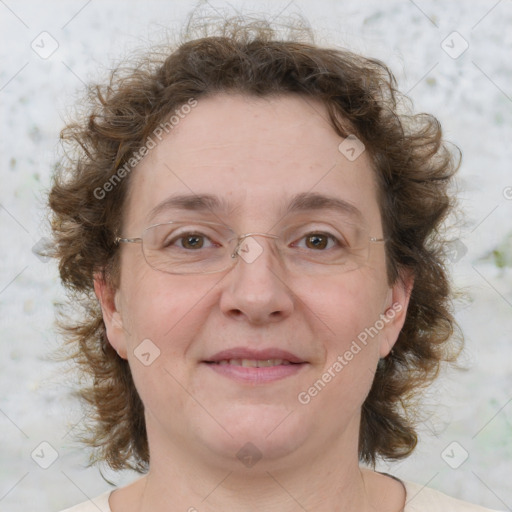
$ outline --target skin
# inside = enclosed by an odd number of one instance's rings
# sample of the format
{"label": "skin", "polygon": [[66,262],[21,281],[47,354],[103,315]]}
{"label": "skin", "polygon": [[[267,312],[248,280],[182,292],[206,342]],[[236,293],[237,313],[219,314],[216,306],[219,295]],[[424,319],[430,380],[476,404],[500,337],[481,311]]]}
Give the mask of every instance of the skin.
{"label": "skin", "polygon": [[[215,274],[187,276],[162,273],[148,266],[138,244],[121,244],[121,275],[118,289],[111,289],[97,276],[94,287],[101,304],[109,341],[121,357],[128,359],[138,392],[145,406],[151,463],[148,475],[110,495],[112,512],[197,510],[202,511],[231,511],[374,510],[395,512],[404,508],[405,492],[400,483],[388,477],[359,467],[357,450],[361,407],[370,388],[378,361],[389,353],[402,327],[412,285],[410,276],[391,287],[386,280],[384,249],[375,246],[366,265],[352,272],[327,275],[291,275],[276,260],[271,238],[257,238],[264,251],[252,264],[240,261],[230,270]],[[337,148],[342,140],[330,126],[325,108],[318,102],[295,96],[257,98],[222,94],[204,99],[147,156],[133,172],[124,218],[123,237],[138,237],[147,225],[147,213],[171,194],[215,194],[229,202],[232,208],[216,215],[239,233],[268,232],[281,217],[280,210],[294,194],[312,191],[341,198],[356,206],[363,214],[372,236],[383,236],[376,184],[370,162],[365,152],[351,163]],[[261,385],[239,384],[207,368],[201,361],[220,350],[237,346],[256,348],[277,347],[297,354],[309,363],[298,375]],[[366,327],[370,326],[395,303],[403,309],[306,405],[298,403],[297,394],[308,389]],[[161,352],[150,366],[142,365],[133,352],[148,337]],[[263,458],[249,469],[235,455],[249,441],[256,447]],[[152,222],[171,220],[168,212]]]}

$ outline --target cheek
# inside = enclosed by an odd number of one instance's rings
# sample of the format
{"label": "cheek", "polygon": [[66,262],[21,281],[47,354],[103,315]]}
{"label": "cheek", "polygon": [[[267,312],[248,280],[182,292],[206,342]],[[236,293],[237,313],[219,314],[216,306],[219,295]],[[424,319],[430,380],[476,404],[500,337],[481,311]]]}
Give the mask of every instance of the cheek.
{"label": "cheek", "polygon": [[374,327],[379,318],[385,298],[384,290],[369,272],[356,271],[350,274],[346,274],[337,279],[332,279],[320,289],[309,289],[308,294],[304,299],[308,309],[318,319],[316,323],[321,328],[324,355],[319,368],[319,376],[322,381],[327,381],[330,392],[325,395],[336,402],[342,398],[358,405],[365,397],[371,385],[379,356],[379,333]]}
{"label": "cheek", "polygon": [[162,353],[176,352],[184,349],[180,345],[181,338],[185,344],[187,338],[191,338],[195,327],[200,323],[192,320],[201,312],[201,300],[207,293],[207,289],[199,283],[191,287],[190,282],[180,276],[175,276],[150,269],[144,261],[144,265],[134,265],[130,274],[125,277],[123,293],[125,297],[123,307],[123,318],[130,344],[133,350],[143,339],[149,339],[156,344]]}
{"label": "cheek", "polygon": [[322,321],[316,323],[323,326],[324,335],[322,341],[324,354],[315,376],[309,380],[300,397],[301,403],[310,403],[319,416],[324,415],[326,410],[330,411],[331,422],[335,427],[346,423],[349,419],[358,417],[359,411],[371,388],[379,356],[378,334],[372,337],[368,335],[368,329],[374,325],[380,314],[379,302],[369,286],[364,286],[364,281],[359,279],[348,279],[345,275],[341,283],[335,284],[323,294],[309,294],[310,300],[316,298],[316,312]]}
{"label": "cheek", "polygon": [[323,282],[321,286],[309,286],[306,294],[301,297],[311,313],[318,318],[328,334],[340,344],[341,349],[349,338],[356,337],[363,330],[373,325],[383,311],[385,300],[385,288],[381,286],[376,278],[368,272],[355,271],[338,277],[333,277]]}
{"label": "cheek", "polygon": [[129,297],[125,300],[124,318],[127,326],[128,358],[135,384],[143,402],[149,410],[158,410],[161,406],[161,400],[172,395],[173,410],[179,410],[186,405],[186,397],[180,384],[187,382],[188,367],[187,362],[187,353],[201,329],[206,307],[208,291],[211,287],[198,284],[192,287],[184,279],[150,270],[138,270],[139,277],[126,282],[125,294]]}

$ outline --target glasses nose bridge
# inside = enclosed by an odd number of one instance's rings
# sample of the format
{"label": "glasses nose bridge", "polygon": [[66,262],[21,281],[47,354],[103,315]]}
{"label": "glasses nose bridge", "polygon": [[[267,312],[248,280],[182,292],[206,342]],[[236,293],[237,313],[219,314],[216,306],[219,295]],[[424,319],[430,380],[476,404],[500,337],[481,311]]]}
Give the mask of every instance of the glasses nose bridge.
{"label": "glasses nose bridge", "polygon": [[239,256],[242,245],[245,239],[255,236],[260,236],[273,239],[278,239],[280,236],[273,234],[269,233],[257,232],[252,232],[239,235],[238,236],[236,245],[231,255],[231,258],[236,258]]}

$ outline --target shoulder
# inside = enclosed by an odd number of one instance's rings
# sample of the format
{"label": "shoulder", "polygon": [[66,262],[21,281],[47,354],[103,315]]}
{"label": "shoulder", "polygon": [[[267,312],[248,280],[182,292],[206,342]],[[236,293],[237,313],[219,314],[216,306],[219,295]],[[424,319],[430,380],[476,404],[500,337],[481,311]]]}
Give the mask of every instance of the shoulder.
{"label": "shoulder", "polygon": [[109,499],[111,492],[110,490],[95,498],[82,503],[62,511],[60,512],[111,512],[109,504]]}
{"label": "shoulder", "polygon": [[415,483],[404,481],[403,483],[406,489],[407,497],[404,512],[493,512],[492,510],[453,498],[443,493],[423,486]]}

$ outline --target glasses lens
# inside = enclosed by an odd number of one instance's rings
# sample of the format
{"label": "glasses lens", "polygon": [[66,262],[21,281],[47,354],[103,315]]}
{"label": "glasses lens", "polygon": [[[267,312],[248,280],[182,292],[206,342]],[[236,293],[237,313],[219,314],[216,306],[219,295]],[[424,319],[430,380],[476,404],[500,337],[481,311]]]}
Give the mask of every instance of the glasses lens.
{"label": "glasses lens", "polygon": [[290,267],[295,267],[302,272],[316,273],[320,272],[334,273],[351,271],[365,265],[368,261],[369,247],[369,236],[363,227],[353,223],[338,220],[331,222],[314,222],[290,225],[284,232],[281,238],[282,243],[280,248],[284,255]]}
{"label": "glasses lens", "polygon": [[[170,222],[151,226],[144,231],[142,245],[145,258],[151,267],[171,274],[200,274],[218,272],[228,268],[239,259],[231,256],[235,254],[249,264],[257,260],[268,247],[254,240],[250,246],[251,238],[270,234],[256,233],[247,235],[239,245],[235,232],[225,225],[204,221],[198,222],[186,222]],[[367,264],[371,247],[379,244],[372,244],[367,230],[362,226],[339,219],[319,222],[302,219],[289,224],[284,228],[277,231],[278,238],[269,241],[276,244],[277,251],[286,268],[290,271],[302,275],[308,274],[349,272]],[[248,252],[248,247],[253,249]]]}
{"label": "glasses lens", "polygon": [[213,223],[174,222],[151,226],[143,232],[143,252],[148,264],[154,268],[165,272],[181,274],[192,273],[207,273],[220,271],[231,263],[230,255],[236,242],[236,238],[230,229],[222,225]]}

